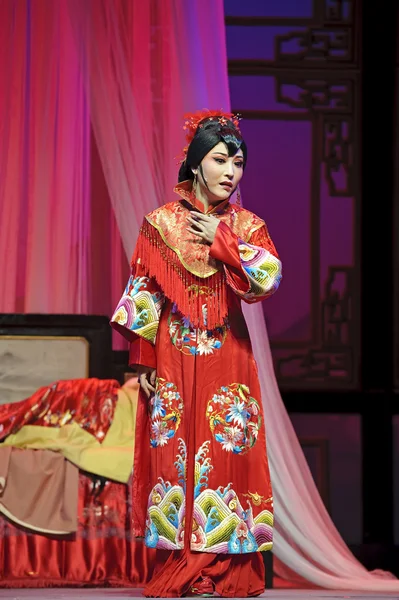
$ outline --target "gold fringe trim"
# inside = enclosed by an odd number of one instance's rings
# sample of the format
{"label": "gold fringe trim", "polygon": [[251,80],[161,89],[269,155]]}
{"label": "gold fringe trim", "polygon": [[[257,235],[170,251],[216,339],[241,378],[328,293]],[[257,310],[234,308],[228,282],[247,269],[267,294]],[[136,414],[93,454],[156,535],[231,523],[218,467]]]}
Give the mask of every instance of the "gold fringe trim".
{"label": "gold fringe trim", "polygon": [[210,330],[224,325],[227,318],[228,310],[225,276],[223,271],[218,271],[206,279],[206,286],[204,279],[189,272],[182,264],[177,254],[166,245],[160,235],[158,230],[145,220],[142,226],[131,264],[133,268],[140,264],[140,270],[155,279],[166,297],[176,304],[178,310],[184,317],[188,318],[192,326]]}

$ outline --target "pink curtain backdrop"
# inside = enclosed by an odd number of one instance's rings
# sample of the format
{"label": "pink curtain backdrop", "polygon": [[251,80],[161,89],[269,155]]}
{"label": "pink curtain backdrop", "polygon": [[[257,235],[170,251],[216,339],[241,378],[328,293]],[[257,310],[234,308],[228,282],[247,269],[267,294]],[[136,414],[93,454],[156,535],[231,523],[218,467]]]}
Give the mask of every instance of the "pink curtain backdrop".
{"label": "pink curtain backdrop", "polygon": [[65,3],[43,0],[34,3],[19,0],[15,2],[3,1],[0,6],[0,79],[2,83],[0,97],[1,147],[0,160],[0,262],[3,275],[0,285],[0,312],[34,312],[85,313],[91,310],[89,300],[91,259],[89,239],[91,210],[89,188],[90,160],[89,145],[90,131],[88,107],[83,86],[82,56],[72,37]]}
{"label": "pink curtain backdrop", "polygon": [[[1,227],[0,260],[8,277],[1,282],[0,311],[14,312],[99,312],[109,314],[120,294],[128,262],[144,213],[172,198],[171,189],[177,177],[176,156],[184,144],[181,113],[205,107],[229,107],[223,0],[171,0],[167,2],[134,0],[42,0],[38,2],[19,0],[0,4],[0,69],[9,93],[0,95],[0,121],[2,125],[0,168]],[[399,583],[383,573],[368,573],[352,556],[337,531],[321,501],[280,396],[275,380],[262,307],[244,307],[259,368],[267,426],[269,455],[274,487],[276,526],[275,541],[276,571],[292,581],[306,581],[325,588],[399,592]],[[90,138],[90,117],[93,134]]]}

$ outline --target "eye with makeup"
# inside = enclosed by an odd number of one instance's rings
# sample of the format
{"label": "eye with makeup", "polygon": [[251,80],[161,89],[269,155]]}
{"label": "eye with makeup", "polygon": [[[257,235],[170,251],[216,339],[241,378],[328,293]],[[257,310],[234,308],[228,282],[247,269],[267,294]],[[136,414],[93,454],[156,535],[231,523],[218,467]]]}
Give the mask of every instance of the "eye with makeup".
{"label": "eye with makeup", "polygon": [[[215,161],[219,164],[223,164],[227,161],[225,159],[219,158],[214,158]],[[243,166],[243,161],[237,161],[239,162],[235,162],[234,165],[239,168],[242,168]]]}

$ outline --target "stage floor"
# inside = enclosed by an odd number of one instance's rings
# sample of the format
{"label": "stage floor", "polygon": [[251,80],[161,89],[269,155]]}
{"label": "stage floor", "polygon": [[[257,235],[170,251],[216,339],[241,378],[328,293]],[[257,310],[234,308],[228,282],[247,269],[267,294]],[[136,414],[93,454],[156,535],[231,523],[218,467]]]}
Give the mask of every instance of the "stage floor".
{"label": "stage floor", "polygon": [[[140,589],[104,589],[100,588],[92,589],[78,589],[74,588],[66,589],[0,589],[0,598],[7,600],[125,600],[130,598],[134,599],[143,597]],[[269,600],[324,600],[328,599],[335,600],[383,600],[387,598],[399,598],[399,593],[384,594],[361,592],[335,591],[297,590],[269,590],[260,597]]]}

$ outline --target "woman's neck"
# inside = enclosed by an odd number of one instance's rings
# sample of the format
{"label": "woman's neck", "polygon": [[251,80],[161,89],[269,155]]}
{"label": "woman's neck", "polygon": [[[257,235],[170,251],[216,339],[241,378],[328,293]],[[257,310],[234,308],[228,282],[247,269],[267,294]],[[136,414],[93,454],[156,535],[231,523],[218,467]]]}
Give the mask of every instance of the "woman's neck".
{"label": "woman's neck", "polygon": [[206,213],[208,211],[210,207],[213,208],[224,202],[224,200],[220,200],[218,199],[214,202],[212,202],[209,198],[199,186],[197,184],[197,188],[195,194],[196,199],[202,203],[204,208],[204,212]]}
{"label": "woman's neck", "polygon": [[196,199],[200,201],[203,204],[205,213],[207,211],[210,205],[210,203],[208,198],[203,192],[199,186],[197,184],[197,187],[195,191],[195,195]]}

